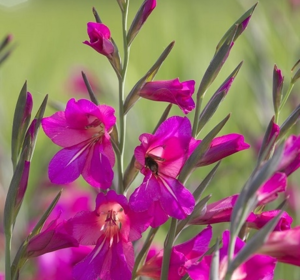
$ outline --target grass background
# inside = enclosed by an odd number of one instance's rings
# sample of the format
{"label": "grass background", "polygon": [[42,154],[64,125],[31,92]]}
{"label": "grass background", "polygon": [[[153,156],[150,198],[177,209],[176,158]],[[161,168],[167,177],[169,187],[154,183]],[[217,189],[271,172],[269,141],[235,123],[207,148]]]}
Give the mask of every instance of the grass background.
{"label": "grass background", "polygon": [[[95,77],[100,88],[97,92],[99,101],[117,108],[118,90],[117,78],[106,59],[81,42],[87,40],[86,23],[93,20],[92,7],[96,8],[102,20],[111,30],[111,34],[118,45],[122,56],[121,19],[116,1],[106,0],[71,0],[58,1],[32,0],[9,8],[2,5],[5,1],[0,1],[0,38],[9,33],[13,34],[15,49],[10,58],[0,67],[0,161],[1,167],[0,171],[2,204],[12,173],[12,169],[9,163],[11,126],[15,104],[20,90],[26,79],[34,100],[34,113],[42,101],[45,94],[49,94],[50,101],[57,101],[63,104],[71,97],[82,98],[69,90],[68,83],[71,73],[79,74],[82,69]],[[216,176],[204,195],[212,194],[211,202],[239,192],[254,166],[257,152],[255,146],[262,137],[272,115],[272,76],[274,63],[281,69],[285,77],[285,90],[291,77],[290,70],[300,55],[300,7],[294,6],[287,0],[262,0],[258,5],[246,30],[233,47],[229,58],[219,75],[207,93],[204,103],[208,101],[210,97],[223,81],[242,60],[244,63],[225,100],[200,135],[201,139],[222,119],[230,112],[232,116],[220,134],[233,133],[241,133],[252,147],[248,150],[224,159]],[[171,41],[175,41],[175,46],[154,80],[171,79],[179,77],[181,81],[195,79],[197,88],[214,53],[215,47],[224,33],[246,10],[256,3],[255,1],[223,0],[199,1],[159,0],[157,6],[136,38],[132,45],[126,88],[127,93],[156,60],[164,49]],[[32,163],[28,193],[18,221],[17,230],[21,231],[27,222],[34,214],[33,194],[44,195],[39,189],[40,180],[47,175],[47,164],[58,148],[51,144],[41,130]],[[139,100],[127,116],[128,124],[125,162],[130,160],[133,150],[139,144],[138,137],[142,132],[152,132],[166,105],[145,100]],[[299,279],[299,268],[283,265],[278,265],[275,279]],[[280,117],[280,125],[299,102],[299,86],[296,84],[291,97]],[[186,186],[192,189],[198,185],[213,166],[197,169]],[[142,1],[132,0],[130,5],[129,24]],[[217,237],[227,225],[216,225],[214,233]],[[167,224],[159,233],[157,242],[163,242]],[[293,174],[289,179],[289,183],[298,184],[299,175]],[[173,108],[170,115],[183,115],[179,109]],[[56,112],[49,106],[45,112],[46,117]],[[193,234],[194,229],[184,233],[182,240]],[[300,130],[296,127],[292,133],[298,134]],[[134,185],[138,186],[140,182],[138,177]],[[193,121],[193,112],[188,116]],[[0,261],[3,256],[0,249]]]}

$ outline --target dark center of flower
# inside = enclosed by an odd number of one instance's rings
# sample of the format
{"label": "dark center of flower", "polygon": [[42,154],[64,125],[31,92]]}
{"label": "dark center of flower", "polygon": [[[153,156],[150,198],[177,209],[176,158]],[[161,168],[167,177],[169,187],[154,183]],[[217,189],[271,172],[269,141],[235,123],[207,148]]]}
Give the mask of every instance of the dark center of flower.
{"label": "dark center of flower", "polygon": [[151,157],[149,156],[145,158],[145,166],[151,170],[151,171],[157,175],[158,175],[158,166],[157,162]]}

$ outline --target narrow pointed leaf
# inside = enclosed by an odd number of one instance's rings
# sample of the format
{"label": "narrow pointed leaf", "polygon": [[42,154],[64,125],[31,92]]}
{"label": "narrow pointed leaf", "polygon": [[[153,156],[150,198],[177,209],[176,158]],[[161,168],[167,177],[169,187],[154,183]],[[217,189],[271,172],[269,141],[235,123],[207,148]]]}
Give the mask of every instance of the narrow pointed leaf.
{"label": "narrow pointed leaf", "polygon": [[15,169],[15,165],[16,166],[21,150],[24,139],[25,133],[28,127],[30,121],[32,106],[32,99],[31,94],[27,92],[27,82],[25,82],[22,88],[16,105],[13,122],[12,135],[12,141],[11,145],[12,153],[12,162]]}
{"label": "narrow pointed leaf", "polygon": [[121,60],[119,52],[117,45],[111,36],[111,39],[110,39],[114,46],[114,51],[111,55],[107,57],[109,61],[114,69],[119,79],[122,78],[122,71]]}
{"label": "narrow pointed leaf", "polygon": [[218,89],[214,94],[205,107],[201,113],[199,117],[198,127],[197,134],[199,134],[201,130],[213,115],[221,102],[226,95],[231,86],[231,85],[239,71],[243,63],[244,62],[240,62],[239,64],[234,70],[227,78]]}
{"label": "narrow pointed leaf", "polygon": [[223,127],[228,120],[230,116],[230,114],[229,114],[218,124],[210,131],[197,147],[188,159],[180,173],[179,177],[179,181],[184,182],[188,177],[197,164],[205,154],[208,149],[209,149],[211,142],[213,139],[219,132]]}
{"label": "narrow pointed leaf", "polygon": [[153,129],[153,134],[155,133],[158,128],[167,118],[172,107],[172,104],[169,104],[164,111],[154,130]]}
{"label": "narrow pointed leaf", "polygon": [[2,51],[8,44],[12,39],[12,35],[8,34],[10,35],[5,36],[4,38],[0,43],[0,51]]}
{"label": "narrow pointed leaf", "polygon": [[155,63],[150,69],[135,85],[131,91],[128,95],[124,103],[124,114],[128,113],[130,109],[139,98],[139,94],[138,96],[139,91],[143,85],[147,82],[152,81],[160,67],[172,49],[175,43],[173,40],[167,47]]}
{"label": "narrow pointed leaf", "polygon": [[200,214],[203,208],[204,208],[211,197],[213,195],[209,195],[205,197],[197,203],[193,211],[193,213],[183,220],[178,221],[178,223],[176,231],[176,235],[177,237],[180,233],[190,221],[199,215],[199,212]]}
{"label": "narrow pointed leaf", "polygon": [[48,97],[48,95],[46,95],[38,111],[35,116],[35,117],[27,131],[26,134],[24,142],[23,149],[27,148],[26,159],[29,161],[31,161],[35,146],[37,137],[37,134],[40,127],[41,121],[43,117],[46,108]]}
{"label": "narrow pointed leaf", "polygon": [[126,191],[132,183],[138,174],[139,170],[135,167],[135,156],[133,155],[130,162],[125,171],[124,176],[123,183],[124,187],[124,191]]}
{"label": "narrow pointed leaf", "polygon": [[26,162],[24,156],[24,154],[22,154],[20,159],[16,167],[10,184],[5,202],[4,211],[4,230],[6,233],[10,231],[13,227],[16,219],[16,217],[21,206],[21,204],[20,203],[19,207],[16,205],[18,194],[20,188],[22,183],[22,179],[24,178],[24,173],[26,166]]}
{"label": "narrow pointed leaf", "polygon": [[102,22],[98,13],[94,7],[93,6],[92,11],[94,16],[97,23],[102,23]]}
{"label": "narrow pointed leaf", "polygon": [[[294,84],[300,77],[300,68],[299,68],[294,75],[291,80],[291,83]],[[300,63],[300,58],[295,64],[291,70],[294,71],[296,67],[298,67]]]}
{"label": "narrow pointed leaf", "polygon": [[296,109],[291,113],[281,126],[279,134],[278,139],[282,139],[286,134],[296,123],[299,119],[300,113],[300,105],[298,105]]}
{"label": "narrow pointed leaf", "polygon": [[99,105],[99,103],[96,97],[88,80],[85,73],[82,71],[81,73],[85,84],[89,94],[91,100],[94,104]]}
{"label": "narrow pointed leaf", "polygon": [[199,119],[197,133],[198,135],[202,129],[205,125],[210,119],[214,114],[219,106],[219,105],[226,95],[226,93],[227,92],[223,91],[213,96],[209,101],[201,113]]}
{"label": "narrow pointed leaf", "polygon": [[236,26],[238,27],[234,38],[233,39],[234,42],[241,34],[245,29],[246,28],[249,21],[258,3],[257,3],[254,5],[239,18],[228,30],[224,35],[218,44],[216,48],[216,52],[218,52],[218,51],[226,40],[230,35],[232,31],[233,30],[237,27]]}
{"label": "narrow pointed leaf", "polygon": [[260,249],[261,247],[266,241],[269,235],[273,230],[277,224],[283,212],[283,209],[277,216],[270,221],[260,230],[255,233],[253,237],[249,240],[248,240],[246,244],[236,256],[229,264],[227,272],[230,276],[233,273],[236,268],[248,259]]}
{"label": "narrow pointed leaf", "polygon": [[214,167],[200,184],[195,190],[196,191],[192,192],[196,202],[199,199],[206,188],[210,183],[213,178],[214,177],[217,170],[220,165],[221,161],[219,161]]}
{"label": "narrow pointed leaf", "polygon": [[63,190],[61,189],[55,197],[49,206],[31,232],[29,236],[31,238],[38,234],[39,234],[42,229],[45,222],[50,215],[52,211],[56,205],[59,200],[61,196],[61,194]]}

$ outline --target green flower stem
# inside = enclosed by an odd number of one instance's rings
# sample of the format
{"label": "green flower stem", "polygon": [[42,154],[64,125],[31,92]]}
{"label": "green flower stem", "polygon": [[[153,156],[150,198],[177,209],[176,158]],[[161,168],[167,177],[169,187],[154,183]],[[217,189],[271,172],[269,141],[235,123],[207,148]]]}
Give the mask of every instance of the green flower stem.
{"label": "green flower stem", "polygon": [[11,247],[12,231],[12,227],[9,228],[9,229],[5,231],[5,280],[11,280]]}
{"label": "green flower stem", "polygon": [[176,230],[177,224],[177,220],[174,218],[172,218],[170,227],[166,240],[165,239],[164,250],[163,261],[161,271],[161,275],[160,279],[168,279],[169,266],[170,262],[171,252],[174,241]]}
{"label": "green flower stem", "polygon": [[137,277],[136,273],[138,270],[140,266],[140,264],[143,264],[143,261],[141,260],[145,259],[147,253],[157,232],[159,228],[159,227],[155,228],[151,228],[151,229],[149,232],[147,237],[141,250],[136,257],[134,267],[132,273],[132,280],[136,278]]}
{"label": "green flower stem", "polygon": [[124,96],[125,82],[127,71],[130,51],[130,47],[128,47],[127,36],[127,22],[128,16],[129,0],[127,0],[124,9],[122,13],[122,27],[123,37],[124,59],[122,70],[121,77],[119,77],[119,111],[120,133],[120,138],[119,147],[120,153],[117,155],[118,159],[118,169],[119,185],[119,189],[122,193],[124,190],[123,182],[124,166],[124,150],[125,144],[126,122],[126,117],[124,113],[124,101],[125,97]]}

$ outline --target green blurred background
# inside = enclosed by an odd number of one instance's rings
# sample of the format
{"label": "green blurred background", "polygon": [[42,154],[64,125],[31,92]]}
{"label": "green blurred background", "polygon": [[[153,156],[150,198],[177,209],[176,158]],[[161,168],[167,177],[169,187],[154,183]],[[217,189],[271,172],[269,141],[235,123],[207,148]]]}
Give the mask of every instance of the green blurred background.
{"label": "green blurred background", "polygon": [[[116,1],[108,0],[59,0],[32,0],[10,7],[4,5],[6,1],[0,0],[0,38],[12,33],[15,48],[11,56],[0,68],[0,134],[1,180],[0,205],[4,203],[4,198],[12,173],[12,168],[9,162],[11,129],[15,104],[21,88],[27,79],[28,89],[33,94],[35,112],[47,93],[51,102],[57,101],[63,104],[71,97],[82,98],[88,95],[72,92],[71,76],[80,74],[81,69],[98,84],[96,91],[99,101],[117,108],[118,92],[118,81],[107,59],[82,43],[89,38],[86,32],[86,23],[93,20],[92,7],[96,8],[104,24],[109,27],[122,55],[121,26],[120,12]],[[285,78],[285,90],[291,77],[290,70],[300,56],[300,4],[291,0],[264,0],[259,2],[248,27],[235,44],[227,61],[219,75],[209,90],[204,101],[206,103],[218,87],[240,62],[245,61],[225,100],[201,134],[201,139],[222,119],[230,112],[232,116],[220,134],[233,133],[241,133],[252,147],[248,150],[232,156],[223,161],[216,176],[204,195],[212,194],[211,202],[240,191],[255,165],[256,149],[273,114],[272,99],[272,76],[274,63],[281,69]],[[202,1],[196,0],[158,0],[157,6],[132,44],[126,87],[127,93],[156,60],[167,45],[172,41],[176,42],[174,48],[156,76],[154,80],[171,79],[179,77],[181,81],[195,79],[197,88],[214,53],[215,47],[224,33],[245,11],[257,1],[221,0]],[[32,163],[32,170],[25,204],[22,208],[18,229],[21,231],[34,212],[33,193],[43,196],[43,192],[39,191],[39,182],[47,173],[47,164],[59,147],[52,145],[41,130]],[[142,132],[152,132],[166,105],[145,100],[139,100],[128,115],[126,163],[130,160],[134,148],[139,144],[138,137]],[[299,279],[299,269],[288,266],[278,265],[275,279]],[[280,125],[299,102],[298,85],[296,85],[280,119]],[[190,179],[188,187],[194,189],[213,166],[197,169]],[[142,1],[132,0],[130,5],[129,22],[130,23]],[[227,225],[216,225],[215,236],[220,235]],[[298,184],[299,175],[293,174],[289,179],[289,183]],[[158,236],[157,242],[163,241],[167,225]],[[181,111],[173,106],[172,115],[183,115]],[[48,106],[45,116],[51,115],[56,111]],[[193,235],[193,231],[187,231],[182,238]],[[139,176],[134,185],[138,187],[141,178]],[[292,133],[298,134],[300,130],[296,127]],[[188,116],[193,120],[193,112]],[[0,261],[3,256],[0,249]]]}

